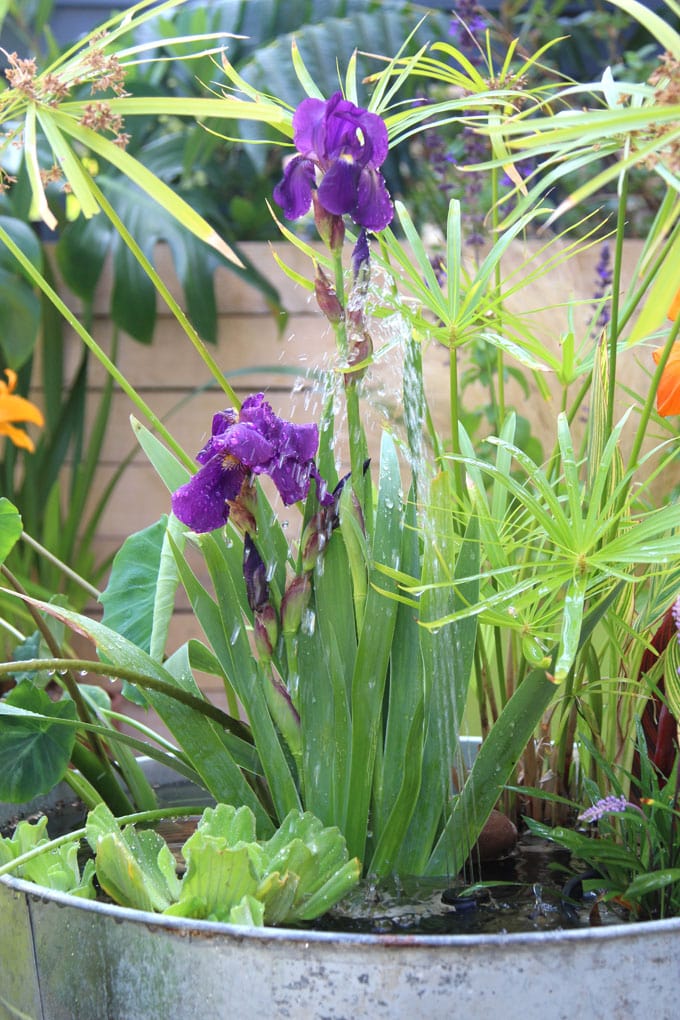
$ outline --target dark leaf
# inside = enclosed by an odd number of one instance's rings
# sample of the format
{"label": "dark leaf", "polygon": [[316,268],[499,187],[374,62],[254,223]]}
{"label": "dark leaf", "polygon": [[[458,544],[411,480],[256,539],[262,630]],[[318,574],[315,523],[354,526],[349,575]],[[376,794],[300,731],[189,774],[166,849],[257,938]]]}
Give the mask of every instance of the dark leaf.
{"label": "dark leaf", "polygon": [[[30,716],[8,714],[3,716],[0,728],[0,800],[12,803],[23,803],[50,791],[62,778],[70,760],[75,738],[75,728]],[[26,682],[14,688],[0,704],[0,710],[6,706],[57,719],[77,719],[74,703],[66,698],[54,703],[46,693]]]}

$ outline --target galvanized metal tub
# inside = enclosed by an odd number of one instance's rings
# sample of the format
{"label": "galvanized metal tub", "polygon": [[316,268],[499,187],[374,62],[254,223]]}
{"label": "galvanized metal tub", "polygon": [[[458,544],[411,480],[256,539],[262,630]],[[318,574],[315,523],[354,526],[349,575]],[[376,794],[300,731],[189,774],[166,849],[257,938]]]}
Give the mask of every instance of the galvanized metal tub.
{"label": "galvanized metal tub", "polygon": [[[209,1020],[276,1018],[346,1020],[373,1018],[496,1020],[576,1020],[649,1020],[676,1019],[680,992],[680,919],[578,930],[485,936],[400,936],[340,934],[276,929],[246,929],[220,924],[167,918],[44,891],[33,884],[6,876],[0,880],[0,1017],[40,1020]],[[0,826],[16,814],[16,806],[0,806]]]}

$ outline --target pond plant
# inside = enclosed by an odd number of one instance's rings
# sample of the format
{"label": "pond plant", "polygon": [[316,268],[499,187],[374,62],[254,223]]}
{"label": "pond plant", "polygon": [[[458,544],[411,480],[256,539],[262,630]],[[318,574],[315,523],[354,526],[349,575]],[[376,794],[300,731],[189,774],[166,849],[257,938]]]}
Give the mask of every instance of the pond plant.
{"label": "pond plant", "polygon": [[[632,0],[613,4],[639,19],[662,48],[650,80],[565,81],[542,74],[552,43],[530,56],[481,38],[472,61],[455,37],[379,59],[367,80],[358,82],[352,54],[334,92],[322,95],[296,45],[290,53],[302,96],[295,107],[254,89],[219,52],[209,96],[189,102],[126,95],[124,66],[144,53],[119,47],[128,26],[157,14],[143,1],[43,74],[14,56],[3,108],[13,139],[23,143],[35,205],[48,216],[37,138],[41,134],[85,217],[107,216],[165,300],[221,389],[207,442],[198,453],[184,450],[0,223],[0,239],[27,279],[50,299],[132,402],[134,435],[168,488],[168,516],[127,540],[114,560],[100,622],[59,602],[31,597],[6,570],[7,586],[28,608],[37,633],[0,672],[17,681],[0,703],[0,798],[20,804],[66,780],[91,810],[85,829],[102,887],[128,906],[247,922],[307,920],[334,904],[360,876],[458,876],[468,861],[491,812],[512,787],[521,812],[553,811],[597,788],[600,797],[620,797],[613,811],[638,824],[630,775],[636,748],[636,720],[650,697],[662,697],[656,661],[639,671],[659,620],[677,597],[680,513],[676,499],[653,496],[676,458],[678,316],[680,37],[670,23]],[[314,297],[338,349],[335,363],[306,381],[310,411],[279,415],[265,392],[239,399],[219,365],[86,168],[87,152],[109,161],[205,242],[231,254],[199,215],[124,149],[125,118],[155,113],[255,125],[280,140],[281,178],[266,202],[283,238],[310,259],[306,276],[275,255],[284,272]],[[450,200],[435,262],[405,202],[391,197],[382,169],[388,156],[440,132],[465,129],[479,140],[477,162],[461,169],[486,175],[488,243],[468,259],[460,199]],[[508,309],[544,273],[605,240],[611,253],[611,283],[598,299],[595,325],[578,326],[578,302],[570,308],[570,327],[549,346],[533,329],[531,312]],[[170,766],[215,800],[184,849],[186,870],[180,881],[161,837],[130,825],[163,814],[135,756],[139,751]],[[1,868],[48,880],[48,850],[61,854],[54,880],[92,895],[92,869],[81,875],[68,841],[47,842],[23,828],[0,848]],[[654,178],[658,199],[630,286],[621,288],[630,176],[642,169]],[[396,360],[400,368],[399,421],[386,421],[378,442],[365,428],[366,380]],[[541,400],[553,386],[554,433],[527,444],[508,396],[512,378]],[[482,350],[495,430],[472,427],[461,400],[469,359]],[[449,421],[444,433],[434,428],[422,365],[433,349],[449,373]],[[170,737],[113,710],[105,689],[85,682],[91,676],[121,679],[127,699],[155,710]],[[187,595],[203,637],[169,649],[168,629],[180,585]],[[69,86],[108,68],[113,94],[95,102],[69,98]],[[3,558],[22,534],[20,508],[0,501]],[[614,222],[578,212],[603,187],[616,193]],[[537,243],[518,274],[505,277],[504,257],[527,234]],[[61,654],[66,630],[94,643],[97,658]],[[649,371],[644,393],[632,392],[624,368],[636,353]],[[213,705],[199,685],[200,673],[220,678],[228,708]],[[476,725],[484,738],[470,768],[461,751],[461,736]],[[660,809],[670,821],[655,831],[672,839],[676,814],[674,789]],[[429,84],[427,103],[401,99],[415,80]],[[666,868],[667,858],[649,855],[643,866]],[[530,798],[533,786],[554,794],[548,802]],[[233,899],[224,892],[231,876],[243,894]],[[220,859],[219,897],[209,882]]]}

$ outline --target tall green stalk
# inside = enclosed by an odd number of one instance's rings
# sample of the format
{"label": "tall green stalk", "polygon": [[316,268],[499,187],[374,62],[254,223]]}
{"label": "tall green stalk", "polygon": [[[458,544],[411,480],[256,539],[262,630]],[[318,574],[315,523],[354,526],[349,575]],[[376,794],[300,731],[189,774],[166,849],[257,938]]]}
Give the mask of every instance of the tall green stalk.
{"label": "tall green stalk", "polygon": [[240,408],[240,401],[221,368],[204,343],[171,292],[141,248],[93,180],[92,188],[102,209],[109,218],[115,229],[132,253],[153,284],[155,290],[165,302],[206,366],[212,377],[220,385],[235,408]]}
{"label": "tall green stalk", "polygon": [[[493,397],[496,407],[497,429],[501,428],[505,419],[506,411],[504,369],[504,354],[502,349],[499,345],[496,352],[497,392]],[[499,197],[499,175],[497,166],[490,169],[491,189],[492,193],[491,208],[492,236],[496,238],[499,225],[498,205]],[[502,280],[502,273],[501,260],[499,260],[494,270],[495,284],[495,290],[497,301],[497,322],[499,329],[502,329],[500,299]]]}
{"label": "tall green stalk", "polygon": [[609,435],[613,429],[617,371],[617,348],[620,331],[619,314],[622,264],[623,260],[624,228],[627,215],[627,203],[629,180],[629,175],[624,172],[620,179],[619,197],[617,217],[617,227],[615,237],[615,245],[611,303],[611,316],[609,326],[609,353],[607,406],[605,426],[605,434]]}
{"label": "tall green stalk", "polygon": [[332,321],[341,371],[344,371],[344,384],[348,429],[349,450],[352,485],[369,520],[370,480],[364,475],[365,465],[368,459],[368,445],[361,415],[358,380],[350,371],[353,352],[350,349],[347,327],[347,297],[344,279],[344,269],[342,255],[342,247],[336,247],[332,252],[334,271],[334,283],[336,296],[345,314]]}
{"label": "tall green stalk", "polygon": [[459,432],[460,424],[460,397],[458,371],[458,346],[452,346],[450,350],[449,363],[449,399],[451,442],[451,448],[453,456],[453,471],[455,483],[455,491],[458,498],[462,500],[464,489],[464,470],[460,459],[461,455],[460,436]]}

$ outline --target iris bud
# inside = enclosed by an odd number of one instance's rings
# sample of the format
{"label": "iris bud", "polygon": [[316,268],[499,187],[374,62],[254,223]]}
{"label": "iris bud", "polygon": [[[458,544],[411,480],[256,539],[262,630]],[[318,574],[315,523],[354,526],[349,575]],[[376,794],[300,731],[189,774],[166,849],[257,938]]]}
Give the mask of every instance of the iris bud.
{"label": "iris bud", "polygon": [[261,662],[267,662],[271,660],[278,639],[279,625],[276,611],[271,604],[267,604],[256,612],[254,618],[254,636],[256,651]]}
{"label": "iris bud", "polygon": [[329,250],[334,253],[341,251],[344,243],[345,229],[342,216],[330,213],[323,207],[314,193],[312,201],[315,222],[320,238]]}
{"label": "iris bud", "polygon": [[295,635],[299,630],[303,614],[308,605],[311,593],[311,582],[308,574],[295,576],[289,584],[284,594],[281,604],[281,619],[283,634],[288,635]]}
{"label": "iris bud", "polygon": [[341,322],[344,316],[344,310],[331,281],[320,265],[316,264],[315,283],[315,292],[317,303],[321,311],[332,324]]}

